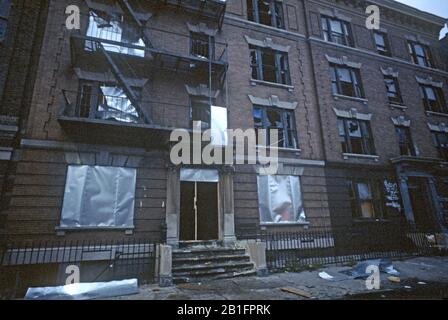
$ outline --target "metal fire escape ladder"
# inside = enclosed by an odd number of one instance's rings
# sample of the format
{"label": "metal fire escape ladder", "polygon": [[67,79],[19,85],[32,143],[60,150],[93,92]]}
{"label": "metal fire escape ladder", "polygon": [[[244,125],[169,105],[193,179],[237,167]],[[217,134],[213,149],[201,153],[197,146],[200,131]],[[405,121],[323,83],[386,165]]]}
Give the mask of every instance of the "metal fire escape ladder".
{"label": "metal fire escape ladder", "polygon": [[103,54],[111,68],[111,70],[117,80],[122,87],[126,94],[128,98],[139,114],[139,115],[144,117],[146,123],[151,124],[152,120],[149,115],[145,109],[141,107],[139,100],[136,96],[130,85],[127,82],[124,76],[116,64],[111,56],[104,47],[102,43],[99,40],[97,43],[99,51]]}
{"label": "metal fire escape ladder", "polygon": [[131,16],[141,32],[142,37],[145,44],[147,48],[153,48],[153,46],[150,40],[150,36],[148,31],[142,23],[135,12],[132,7],[129,3],[128,0],[119,0],[124,10]]}

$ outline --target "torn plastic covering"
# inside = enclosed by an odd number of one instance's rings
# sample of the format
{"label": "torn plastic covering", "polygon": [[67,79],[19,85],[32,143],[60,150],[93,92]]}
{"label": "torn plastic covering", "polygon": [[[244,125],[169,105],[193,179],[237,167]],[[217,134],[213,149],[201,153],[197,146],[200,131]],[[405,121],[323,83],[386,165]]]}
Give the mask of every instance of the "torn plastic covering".
{"label": "torn plastic covering", "polygon": [[60,228],[66,228],[89,227],[133,227],[135,195],[136,177],[136,170],[127,168],[92,166],[69,166],[67,176]]}
{"label": "torn plastic covering", "polygon": [[215,183],[219,182],[219,173],[217,170],[201,169],[181,169],[180,180],[184,182],[206,182]]}
{"label": "torn plastic covering", "polygon": [[81,283],[55,287],[29,288],[25,296],[25,300],[85,300],[106,298],[136,294],[139,292],[138,287],[138,279],[132,279],[130,280],[95,283]]}
{"label": "torn plastic covering", "polygon": [[266,176],[258,176],[258,187],[261,222],[264,223],[283,223],[306,222],[306,217],[302,202],[301,193],[300,178],[297,176],[283,176],[279,175],[275,176]]}
{"label": "torn plastic covering", "polygon": [[227,146],[228,142],[227,129],[228,129],[227,108],[215,106],[211,106],[211,130],[212,144],[216,146]]}
{"label": "torn plastic covering", "polygon": [[131,123],[135,123],[139,122],[139,116],[137,111],[125,93],[121,88],[115,87],[105,86],[101,86],[100,88],[103,95],[103,98],[98,107],[98,115],[100,119],[106,120],[113,119],[117,121]]}
{"label": "torn plastic covering", "polygon": [[[107,20],[99,16],[95,11],[91,10],[89,18],[89,24],[87,32],[87,36],[90,37],[132,44],[133,45],[145,47],[144,40],[135,36],[139,33],[135,30],[130,30],[124,29],[129,27],[119,21],[111,19]],[[125,47],[108,43],[102,43],[105,50],[112,52],[131,55],[141,57],[145,57],[145,51],[143,50]],[[95,51],[95,45],[90,41],[86,41],[85,49],[89,51]]]}
{"label": "torn plastic covering", "polygon": [[358,263],[354,268],[345,271],[341,271],[341,273],[350,276],[355,279],[362,278],[366,278],[371,275],[366,272],[368,267],[373,265],[374,266],[378,266],[380,271],[381,272],[389,274],[389,275],[398,276],[400,275],[400,272],[395,269],[393,265],[391,260],[387,259],[378,259],[374,260],[369,260]]}

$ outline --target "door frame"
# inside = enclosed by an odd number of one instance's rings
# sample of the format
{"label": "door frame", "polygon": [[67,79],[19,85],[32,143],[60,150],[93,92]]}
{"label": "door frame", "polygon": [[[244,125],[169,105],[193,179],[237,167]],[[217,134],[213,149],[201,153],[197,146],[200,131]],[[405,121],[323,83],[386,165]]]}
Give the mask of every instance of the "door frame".
{"label": "door frame", "polygon": [[[211,169],[218,170],[219,175],[218,188],[218,227],[219,241],[222,241],[224,246],[230,246],[234,245],[236,241],[235,230],[234,195],[233,183],[235,170],[233,166],[222,166],[220,167],[197,167],[194,169]],[[171,165],[167,169],[167,190],[166,213],[166,243],[174,248],[178,248],[180,240],[180,209],[181,183],[180,174],[182,167]]]}

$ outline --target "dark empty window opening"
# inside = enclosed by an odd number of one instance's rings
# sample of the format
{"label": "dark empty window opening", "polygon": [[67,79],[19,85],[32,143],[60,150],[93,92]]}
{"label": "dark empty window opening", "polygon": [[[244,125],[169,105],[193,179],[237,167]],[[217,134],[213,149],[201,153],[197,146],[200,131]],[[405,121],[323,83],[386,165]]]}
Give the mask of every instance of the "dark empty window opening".
{"label": "dark empty window opening", "polygon": [[283,8],[282,2],[278,1],[268,0],[247,0],[248,19],[257,23],[277,28],[284,29],[285,28]]}
{"label": "dark empty window opening", "polygon": [[368,220],[375,219],[380,219],[385,217],[384,200],[382,194],[381,182],[376,180],[353,179],[348,181],[349,194],[352,212],[352,217],[355,219],[364,219]]}
{"label": "dark empty window opening", "polygon": [[403,156],[416,156],[415,150],[412,139],[410,128],[402,126],[396,126],[395,129],[398,138],[400,151],[400,155]]}
{"label": "dark empty window opening", "polygon": [[398,79],[394,77],[390,76],[385,76],[384,79],[385,84],[387,92],[388,99],[390,103],[401,104],[403,104],[403,101],[398,81]]}
{"label": "dark empty window opening", "polygon": [[353,40],[350,23],[338,19],[325,16],[322,16],[321,20],[323,36],[324,40],[330,42],[353,47],[354,45]]}
{"label": "dark empty window opening", "polygon": [[6,35],[6,31],[8,23],[11,1],[9,0],[0,0],[0,42],[1,42],[5,39]]}
{"label": "dark empty window opening", "polygon": [[430,49],[427,45],[423,45],[423,44],[411,41],[409,41],[408,44],[409,52],[412,58],[414,64],[415,64],[426,67],[434,67],[431,54]]}
{"label": "dark empty window opening", "polygon": [[214,37],[205,34],[197,33],[192,32],[190,36],[191,42],[191,55],[202,58],[214,60],[215,50],[215,42]]}
{"label": "dark empty window opening", "polygon": [[370,155],[375,155],[375,150],[374,143],[369,122],[360,120],[352,119],[347,119],[339,118],[338,123],[339,135],[343,153],[355,154]]}
{"label": "dark empty window opening", "polygon": [[285,52],[276,51],[271,49],[257,47],[255,46],[250,46],[250,53],[252,74],[252,79],[281,84],[290,85],[291,83],[289,68],[288,54]]}
{"label": "dark empty window opening", "polygon": [[361,81],[360,76],[359,70],[335,65],[331,65],[331,70],[332,88],[333,94],[338,94],[351,97],[364,98],[364,92]]}
{"label": "dark empty window opening", "polygon": [[425,85],[421,85],[420,88],[424,104],[426,111],[441,113],[448,113],[447,107],[442,89],[437,87]]}
{"label": "dark empty window opening", "polygon": [[448,133],[436,132],[432,132],[434,143],[439,152],[439,156],[446,161],[448,161]]}
{"label": "dark empty window opening", "polygon": [[386,33],[380,32],[374,32],[374,37],[376,48],[379,54],[383,55],[384,56],[391,56],[389,41]]}
{"label": "dark empty window opening", "polygon": [[[254,106],[253,112],[255,129],[257,133],[257,144],[283,148],[298,149],[297,135],[294,112],[293,111],[281,109],[258,106]],[[258,141],[258,133],[260,129],[265,129],[266,131],[265,141]],[[270,134],[271,130],[278,130],[278,141],[270,141]]]}

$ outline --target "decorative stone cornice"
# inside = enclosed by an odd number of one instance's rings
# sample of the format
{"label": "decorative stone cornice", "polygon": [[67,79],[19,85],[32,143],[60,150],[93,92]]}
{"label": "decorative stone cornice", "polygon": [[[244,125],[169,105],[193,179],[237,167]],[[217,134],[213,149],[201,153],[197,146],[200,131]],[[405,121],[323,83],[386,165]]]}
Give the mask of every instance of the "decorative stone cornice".
{"label": "decorative stone cornice", "polygon": [[428,123],[428,126],[431,131],[444,133],[448,133],[448,126],[446,124],[442,122],[443,123],[435,124]]}
{"label": "decorative stone cornice", "polygon": [[208,36],[215,37],[218,31],[219,30],[210,28],[204,23],[200,23],[195,25],[196,24],[187,23],[187,28],[188,28],[190,32],[204,34]]}
{"label": "decorative stone cornice", "polygon": [[389,67],[387,68],[380,68],[380,69],[384,76],[395,77],[393,78],[398,78],[399,74],[399,72],[394,70],[393,68]]}
{"label": "decorative stone cornice", "polygon": [[350,61],[349,61],[348,57],[344,56],[342,58],[332,57],[326,54],[326,58],[330,63],[338,65],[346,66],[352,68],[360,69],[362,67],[362,63],[358,63]]}
{"label": "decorative stone cornice", "polygon": [[443,88],[443,82],[439,81],[434,81],[432,77],[424,78],[423,78],[416,76],[416,79],[419,84],[431,86],[439,88]]}
{"label": "decorative stone cornice", "polygon": [[201,83],[198,87],[194,87],[186,85],[185,86],[187,93],[188,91],[189,96],[202,97],[213,98],[215,99],[219,97],[220,91],[218,90],[214,91],[210,91],[207,85]]}
{"label": "decorative stone cornice", "polygon": [[273,95],[268,98],[263,98],[255,97],[251,95],[248,96],[253,105],[265,106],[268,107],[275,107],[283,109],[295,110],[298,106],[298,102],[291,102],[279,101],[281,100],[277,96]]}
{"label": "decorative stone cornice", "polygon": [[397,117],[392,117],[391,119],[395,126],[408,127],[412,126],[411,125],[411,120],[405,118],[407,117],[403,116],[399,116]]}
{"label": "decorative stone cornice", "polygon": [[259,40],[251,38],[248,36],[244,36],[248,44],[264,48],[269,48],[273,50],[285,52],[289,52],[289,51],[291,47],[289,46],[285,46],[277,44],[273,42],[272,38],[266,38],[263,40]]}
{"label": "decorative stone cornice", "polygon": [[349,110],[338,110],[340,109],[333,108],[334,111],[337,116],[342,118],[353,119],[361,120],[366,121],[371,121],[373,115],[371,114],[359,113],[356,108],[353,108]]}

